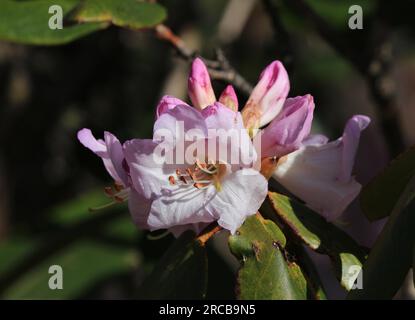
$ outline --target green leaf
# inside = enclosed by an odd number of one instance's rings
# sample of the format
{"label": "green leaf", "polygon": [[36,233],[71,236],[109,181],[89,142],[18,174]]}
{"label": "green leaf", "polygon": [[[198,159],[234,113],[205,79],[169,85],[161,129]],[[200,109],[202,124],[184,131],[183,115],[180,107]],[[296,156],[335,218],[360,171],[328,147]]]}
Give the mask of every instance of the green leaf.
{"label": "green leaf", "polygon": [[270,203],[266,202],[263,207],[263,211],[267,213],[267,217],[274,220],[283,227],[288,228],[292,235],[297,239],[308,246],[312,249],[329,256],[334,264],[336,275],[342,285],[346,290],[350,290],[365,259],[366,253],[364,249],[360,246],[346,233],[327,221],[321,216],[302,204],[284,195],[272,192],[269,192],[269,197]]}
{"label": "green leaf", "polygon": [[[382,173],[377,176],[368,184],[363,188],[360,197],[360,201],[362,210],[368,219],[372,221],[389,216],[402,194],[411,178],[415,176],[415,147],[413,147],[408,150],[394,159]],[[408,192],[415,194],[415,188],[410,188]]]}
{"label": "green leaf", "polygon": [[79,0],[38,0],[26,1],[2,0],[0,3],[0,40],[4,40],[9,41],[27,44],[44,45],[56,45],[68,43],[79,38],[108,26],[108,24],[99,22],[98,23],[78,24],[71,26],[65,26],[61,29],[53,30],[49,28],[49,20],[53,15],[48,13],[50,6],[55,5],[62,6],[64,16],[79,4]]}
{"label": "green leaf", "polygon": [[136,29],[154,26],[164,20],[166,16],[166,12],[164,8],[156,3],[140,2],[136,0],[85,0],[76,10],[71,17],[73,19],[80,22],[108,22],[120,27],[126,27]]}
{"label": "green leaf", "polygon": [[[83,291],[108,276],[129,270],[137,264],[137,257],[134,251],[128,250],[121,250],[117,248],[88,242],[82,242],[80,243],[75,243],[66,250],[60,253],[55,254],[32,269],[12,285],[4,294],[3,298],[8,299],[68,299],[75,298],[84,292]],[[48,285],[49,278],[53,275],[48,273],[50,265],[58,265],[62,267],[63,271],[63,290],[51,290]]]}
{"label": "green leaf", "polygon": [[243,225],[238,229],[237,233],[229,238],[230,249],[235,256],[240,259],[242,265],[238,273],[238,287],[237,285],[238,298],[243,299],[281,299],[288,300],[307,299],[307,284],[301,269],[295,262],[288,259],[285,248],[286,240],[284,235],[279,228],[272,221],[264,219],[258,214],[246,219]]}
{"label": "green leaf", "polygon": [[[285,224],[288,225],[295,235],[299,237],[306,244],[312,249],[314,250],[318,249],[321,245],[321,239],[316,233],[313,228],[308,227],[301,221],[305,219],[303,218],[308,218],[307,215],[310,210],[306,207],[302,208],[300,204],[293,201],[288,197],[281,194],[275,193],[269,193],[269,198],[273,207],[276,211],[276,212]],[[319,217],[316,218],[320,221]]]}
{"label": "green leaf", "polygon": [[[415,196],[408,192],[404,192],[404,196],[400,198],[387,222],[373,247],[369,256],[362,269],[363,281],[363,288],[359,290],[353,290],[349,292],[348,299],[392,299],[401,286],[412,264],[413,255],[415,243]],[[408,184],[410,187],[415,181],[415,176]]]}
{"label": "green leaf", "polygon": [[181,235],[166,252],[154,268],[152,272],[139,289],[138,294],[140,299],[200,299],[205,297],[207,288],[207,262],[206,251],[199,241],[196,240],[193,232],[189,231]]}
{"label": "green leaf", "polygon": [[34,250],[38,244],[38,239],[29,239],[22,236],[15,236],[11,238],[0,242],[0,274],[11,268],[22,259],[26,255]]}

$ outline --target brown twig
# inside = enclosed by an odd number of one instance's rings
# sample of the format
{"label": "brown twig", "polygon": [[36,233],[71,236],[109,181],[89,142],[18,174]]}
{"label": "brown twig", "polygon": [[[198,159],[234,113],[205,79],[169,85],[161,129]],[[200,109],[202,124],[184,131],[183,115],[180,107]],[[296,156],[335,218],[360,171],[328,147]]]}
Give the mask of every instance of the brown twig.
{"label": "brown twig", "polygon": [[[216,60],[211,60],[201,57],[206,64],[210,75],[213,79],[231,83],[233,86],[246,95],[249,96],[253,88],[253,86],[232,67],[222,51],[223,50],[216,50]],[[169,28],[162,24],[155,27],[156,34],[159,38],[167,42],[176,49],[180,57],[189,62],[190,62],[197,56],[196,52],[187,47],[184,41]]]}
{"label": "brown twig", "polygon": [[166,26],[162,24],[160,24],[155,27],[156,35],[161,39],[168,42],[169,43],[175,48],[181,57],[187,60],[191,60],[195,57],[195,53],[190,49],[186,46],[185,42],[178,36],[174,34],[172,30]]}
{"label": "brown twig", "polygon": [[223,229],[221,226],[219,226],[216,222],[211,224],[203,230],[196,240],[200,242],[200,243],[203,247],[211,237]]}

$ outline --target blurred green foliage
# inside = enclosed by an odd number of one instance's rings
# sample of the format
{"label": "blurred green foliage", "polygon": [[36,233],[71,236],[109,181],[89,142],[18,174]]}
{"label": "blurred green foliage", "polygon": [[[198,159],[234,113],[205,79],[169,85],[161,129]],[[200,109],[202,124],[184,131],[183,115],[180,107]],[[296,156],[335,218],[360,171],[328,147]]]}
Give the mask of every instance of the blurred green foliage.
{"label": "blurred green foliage", "polygon": [[[52,256],[41,263],[25,274],[8,289],[3,296],[6,299],[73,299],[78,297],[87,289],[93,285],[98,281],[115,274],[129,270],[140,262],[133,251],[124,250],[94,243],[81,242],[78,244],[74,244],[68,247],[63,251]],[[58,265],[62,267],[63,271],[63,290],[51,290],[48,285],[49,278],[53,275],[48,273],[49,267],[53,265]]]}

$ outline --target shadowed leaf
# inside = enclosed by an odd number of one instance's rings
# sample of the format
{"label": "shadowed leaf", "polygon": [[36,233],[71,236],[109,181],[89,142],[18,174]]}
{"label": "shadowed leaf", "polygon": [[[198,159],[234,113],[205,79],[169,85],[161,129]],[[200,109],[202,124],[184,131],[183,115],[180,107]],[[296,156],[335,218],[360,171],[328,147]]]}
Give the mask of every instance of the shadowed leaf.
{"label": "shadowed leaf", "polygon": [[[413,255],[415,244],[415,198],[410,192],[404,192],[404,196],[400,198],[391,215],[373,247],[369,256],[362,269],[363,279],[363,288],[359,290],[353,290],[349,292],[348,299],[392,299],[401,286],[408,272],[412,265]],[[415,180],[413,177],[408,185],[412,184]]]}
{"label": "shadowed leaf", "polygon": [[[377,176],[368,184],[362,189],[360,200],[362,210],[368,219],[372,221],[386,217],[390,214],[401,196],[411,178],[415,176],[415,147],[414,146],[393,160],[384,171]],[[415,194],[415,188],[410,188],[408,192]]]}
{"label": "shadowed leaf", "polygon": [[306,277],[309,287],[309,298],[316,300],[326,300],[327,298],[325,290],[319,274],[314,263],[306,251],[304,246],[298,244],[295,251],[298,256],[298,259],[301,263],[301,267]]}
{"label": "shadowed leaf", "polygon": [[154,268],[154,269],[138,290],[139,299],[200,299],[205,297],[207,288],[207,263],[206,250],[195,238],[193,232],[188,231],[180,236],[166,252]]}
{"label": "shadowed leaf", "polygon": [[299,202],[288,197],[274,192],[269,192],[269,201],[264,204],[263,208],[269,218],[274,220],[283,227],[288,228],[293,236],[314,250],[329,256],[334,264],[336,275],[345,289],[350,290],[365,258],[366,254],[364,249],[360,246],[346,233],[327,221],[321,216]]}

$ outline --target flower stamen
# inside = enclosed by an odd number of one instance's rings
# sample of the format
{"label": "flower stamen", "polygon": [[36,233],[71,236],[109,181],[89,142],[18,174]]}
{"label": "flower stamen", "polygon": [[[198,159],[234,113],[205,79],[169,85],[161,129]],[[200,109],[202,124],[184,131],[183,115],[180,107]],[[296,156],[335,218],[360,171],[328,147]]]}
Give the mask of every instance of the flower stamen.
{"label": "flower stamen", "polygon": [[109,186],[104,188],[104,193],[116,203],[120,203],[124,202],[128,200],[129,190],[129,188],[125,188],[123,185],[118,182],[114,182],[113,186]]}
{"label": "flower stamen", "polygon": [[202,163],[197,159],[195,163],[192,167],[186,168],[184,172],[179,169],[175,169],[176,177],[172,175],[168,177],[170,185],[188,185],[192,184],[195,188],[204,190],[213,184],[217,190],[221,190],[220,183],[220,179],[222,175],[221,167],[213,162]]}

